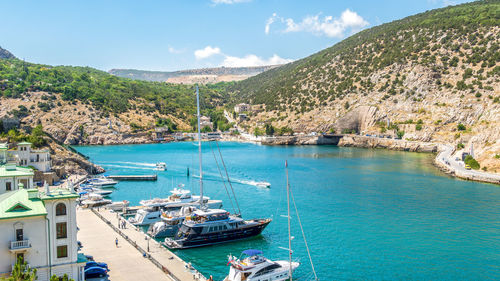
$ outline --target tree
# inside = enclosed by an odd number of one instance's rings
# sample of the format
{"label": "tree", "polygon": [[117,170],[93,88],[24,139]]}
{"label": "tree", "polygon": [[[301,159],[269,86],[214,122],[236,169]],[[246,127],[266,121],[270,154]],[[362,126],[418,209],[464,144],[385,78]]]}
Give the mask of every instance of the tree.
{"label": "tree", "polygon": [[37,280],[37,269],[33,269],[29,267],[26,261],[24,261],[22,257],[19,257],[13,269],[10,277],[2,279],[0,280],[9,281],[30,281]]}
{"label": "tree", "polygon": [[457,126],[457,129],[460,131],[465,131],[466,130],[466,126],[461,123],[460,122]]}
{"label": "tree", "polygon": [[270,136],[274,135],[275,129],[272,125],[273,124],[266,124],[265,127],[265,131],[266,135]]}
{"label": "tree", "polygon": [[397,131],[397,137],[400,139],[402,139],[403,135],[404,137],[405,132],[403,131]]}

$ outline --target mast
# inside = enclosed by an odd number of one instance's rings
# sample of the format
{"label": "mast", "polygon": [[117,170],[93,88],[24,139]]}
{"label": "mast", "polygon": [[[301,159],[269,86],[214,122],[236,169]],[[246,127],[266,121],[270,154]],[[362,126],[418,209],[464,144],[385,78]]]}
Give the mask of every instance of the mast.
{"label": "mast", "polygon": [[287,211],[288,217],[287,215],[288,221],[288,236],[289,244],[288,248],[289,254],[289,275],[291,281],[292,279],[292,257],[291,238],[291,226],[290,207],[290,189],[288,171],[288,165],[286,159],[285,161],[286,174],[287,184]]}
{"label": "mast", "polygon": [[199,164],[199,174],[200,194],[200,208],[202,209],[204,208],[203,201],[203,182],[202,175],[203,177],[202,168],[202,155],[201,138],[200,117],[200,110],[199,93],[199,89],[197,84],[196,86],[196,90],[197,110],[197,119],[198,139],[198,144]]}

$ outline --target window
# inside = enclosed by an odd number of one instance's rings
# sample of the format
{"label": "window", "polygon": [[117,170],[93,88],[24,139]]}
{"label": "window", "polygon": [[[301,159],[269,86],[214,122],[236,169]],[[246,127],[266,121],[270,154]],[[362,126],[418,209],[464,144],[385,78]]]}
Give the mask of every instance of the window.
{"label": "window", "polygon": [[64,246],[57,246],[57,258],[64,258],[68,256],[67,249],[67,245],[62,245]]}
{"label": "window", "polygon": [[66,215],[66,205],[64,203],[60,203],[56,205],[56,216],[59,216]]}
{"label": "window", "polygon": [[17,253],[16,256],[16,260],[22,262],[24,262],[24,253]]}
{"label": "window", "polygon": [[11,191],[12,189],[12,183],[10,182],[6,182],[6,191]]}
{"label": "window", "polygon": [[276,269],[282,267],[278,264],[272,264],[260,270],[256,273],[255,273],[254,277],[255,277],[259,276],[264,275]]}
{"label": "window", "polygon": [[17,229],[16,230],[16,241],[22,241],[24,240],[23,229],[21,228]]}
{"label": "window", "polygon": [[56,230],[57,236],[56,234],[57,239],[66,238],[67,238],[67,226],[66,222],[61,222],[63,223],[56,223]]}

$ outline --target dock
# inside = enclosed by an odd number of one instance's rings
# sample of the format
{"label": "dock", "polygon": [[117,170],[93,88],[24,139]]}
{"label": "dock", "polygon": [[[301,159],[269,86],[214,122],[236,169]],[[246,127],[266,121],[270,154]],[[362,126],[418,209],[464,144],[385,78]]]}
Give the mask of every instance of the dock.
{"label": "dock", "polygon": [[120,181],[156,181],[157,179],[157,175],[108,175],[107,178]]}
{"label": "dock", "polygon": [[[146,235],[133,225],[127,222],[125,229],[118,228],[118,219],[123,219],[116,213],[103,208],[98,211],[95,209],[78,209],[77,214],[78,225],[80,229],[78,236],[78,240],[82,242],[85,254],[92,255],[96,261],[105,262],[110,266],[109,280],[146,280],[150,281],[159,280],[184,281],[206,281],[206,278],[189,264],[185,262],[158,242]],[[119,247],[115,247],[115,238],[119,239]]]}

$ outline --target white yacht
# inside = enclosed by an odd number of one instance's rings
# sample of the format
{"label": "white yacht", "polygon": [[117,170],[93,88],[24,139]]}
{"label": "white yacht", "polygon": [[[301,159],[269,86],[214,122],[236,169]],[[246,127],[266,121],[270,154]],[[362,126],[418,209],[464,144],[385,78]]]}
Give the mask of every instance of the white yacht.
{"label": "white yacht", "polygon": [[173,236],[176,234],[180,226],[187,216],[191,216],[196,209],[195,207],[191,206],[183,206],[179,211],[163,212],[161,216],[161,221],[151,224],[147,232],[151,237],[156,238],[163,238]]}
{"label": "white yacht", "polygon": [[104,197],[110,196],[113,191],[108,189],[106,190],[88,185],[81,185],[79,189],[78,190],[79,193],[91,193],[98,194]]}
{"label": "white yacht", "polygon": [[155,168],[155,170],[160,171],[165,171],[167,168],[166,163],[162,162],[157,162]]}
{"label": "white yacht", "polygon": [[[156,198],[148,200],[143,200],[139,202],[144,208],[138,210],[135,216],[129,219],[130,222],[135,225],[148,225],[160,221],[162,211],[167,212],[176,210],[180,210],[184,206],[189,206],[200,207],[200,196],[195,196],[191,194],[191,191],[180,188],[176,188],[170,192],[173,194],[167,198]],[[222,208],[222,200],[212,200],[208,197],[203,197],[203,204],[208,206],[211,208]]]}
{"label": "white yacht", "polygon": [[109,209],[110,209],[114,211],[123,211],[123,208],[125,208],[129,206],[130,202],[126,200],[122,200],[124,201],[117,201],[113,202],[105,207]]}
{"label": "white yacht", "polygon": [[88,193],[90,194],[83,195],[79,200],[80,204],[84,207],[97,207],[106,205],[111,203],[112,201],[108,199],[104,199],[101,195],[92,193]]}
{"label": "white yacht", "polygon": [[262,251],[258,250],[248,250],[243,251],[242,255],[247,257],[243,259],[238,259],[235,257],[229,257],[228,263],[231,265],[229,274],[223,281],[258,281],[265,280],[280,281],[289,280],[291,271],[292,273],[299,266],[299,262],[291,262],[283,260],[279,261],[272,261],[262,256]]}
{"label": "white yacht", "polygon": [[87,184],[96,187],[103,188],[107,188],[114,187],[118,182],[116,181],[103,176],[99,177],[95,177],[87,180]]}
{"label": "white yacht", "polygon": [[260,187],[264,187],[268,188],[272,185],[268,182],[262,181],[263,182],[258,182],[257,181],[256,186]]}

